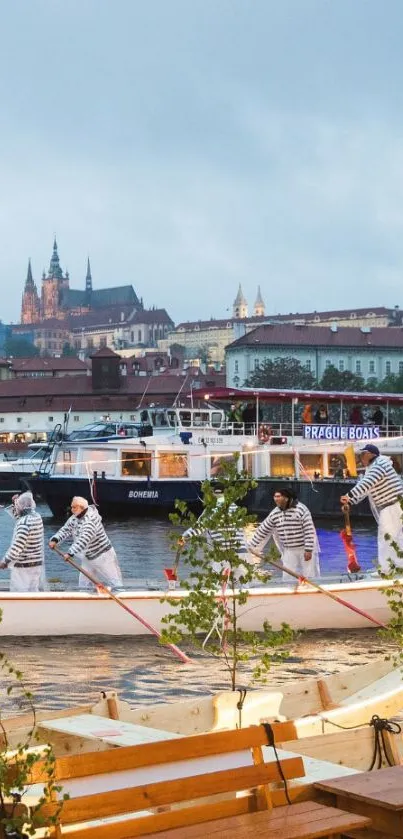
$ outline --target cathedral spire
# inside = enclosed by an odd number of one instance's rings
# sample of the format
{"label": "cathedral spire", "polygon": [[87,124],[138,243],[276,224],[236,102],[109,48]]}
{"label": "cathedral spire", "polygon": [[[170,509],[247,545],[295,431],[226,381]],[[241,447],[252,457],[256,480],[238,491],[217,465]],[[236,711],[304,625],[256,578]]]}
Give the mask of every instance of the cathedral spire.
{"label": "cathedral spire", "polygon": [[53,249],[52,256],[50,262],[48,276],[59,279],[63,279],[63,273],[60,264],[58,252],[56,236],[55,236],[53,245]]}
{"label": "cathedral spire", "polygon": [[265,312],[265,306],[261,293],[260,285],[259,285],[257,290],[257,294],[256,299],[254,305],[254,315],[257,316],[264,316]]}
{"label": "cathedral spire", "polygon": [[89,257],[88,256],[87,263],[86,284],[85,288],[87,296],[89,297],[91,295],[92,291],[92,277]]}
{"label": "cathedral spire", "polygon": [[25,291],[32,290],[34,284],[31,265],[31,261],[29,258],[28,264],[27,275],[25,283]]}
{"label": "cathedral spire", "polygon": [[246,299],[243,294],[241,284],[239,284],[238,292],[233,305],[233,317],[236,319],[240,318],[244,318],[248,316],[248,308]]}

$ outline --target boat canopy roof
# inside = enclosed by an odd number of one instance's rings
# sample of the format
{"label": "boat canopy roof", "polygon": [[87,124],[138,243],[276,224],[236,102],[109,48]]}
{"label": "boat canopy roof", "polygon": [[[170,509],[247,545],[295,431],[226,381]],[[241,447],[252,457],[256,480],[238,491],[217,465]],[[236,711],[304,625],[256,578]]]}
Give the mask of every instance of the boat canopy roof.
{"label": "boat canopy roof", "polygon": [[240,400],[244,401],[258,398],[263,401],[271,401],[282,402],[294,399],[309,402],[355,402],[363,404],[384,403],[388,402],[396,404],[403,404],[403,394],[391,393],[351,392],[344,391],[300,390],[253,388],[221,388],[197,389],[197,397],[210,401],[218,400],[229,401]]}

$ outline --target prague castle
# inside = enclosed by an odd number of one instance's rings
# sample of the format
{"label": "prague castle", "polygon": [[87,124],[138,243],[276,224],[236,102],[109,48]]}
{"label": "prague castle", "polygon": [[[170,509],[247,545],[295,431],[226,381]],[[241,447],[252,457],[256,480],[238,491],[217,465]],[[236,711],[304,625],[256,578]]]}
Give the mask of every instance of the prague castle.
{"label": "prague castle", "polygon": [[118,306],[129,306],[138,311],[143,310],[143,304],[138,298],[131,285],[127,285],[97,290],[93,290],[90,263],[88,258],[84,287],[80,289],[71,289],[69,275],[67,271],[63,273],[60,263],[56,239],[55,238],[48,273],[43,272],[40,295],[33,277],[30,259],[22,298],[21,317],[21,324],[34,324],[52,319],[65,320],[68,316],[85,314],[94,310]]}

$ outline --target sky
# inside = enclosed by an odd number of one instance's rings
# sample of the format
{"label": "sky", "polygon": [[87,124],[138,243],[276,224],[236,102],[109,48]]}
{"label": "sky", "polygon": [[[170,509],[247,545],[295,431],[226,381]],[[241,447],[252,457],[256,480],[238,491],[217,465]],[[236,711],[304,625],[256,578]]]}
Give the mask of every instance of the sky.
{"label": "sky", "polygon": [[229,316],[240,282],[251,312],[259,284],[268,314],[368,306],[402,306],[403,250],[403,3],[399,0],[129,0],[13,0],[0,8],[0,319],[17,323],[29,256],[37,284],[48,265],[56,232],[62,269],[69,269],[71,288],[85,288],[86,258],[90,255],[94,288],[131,283],[146,307],[165,307],[175,322]]}

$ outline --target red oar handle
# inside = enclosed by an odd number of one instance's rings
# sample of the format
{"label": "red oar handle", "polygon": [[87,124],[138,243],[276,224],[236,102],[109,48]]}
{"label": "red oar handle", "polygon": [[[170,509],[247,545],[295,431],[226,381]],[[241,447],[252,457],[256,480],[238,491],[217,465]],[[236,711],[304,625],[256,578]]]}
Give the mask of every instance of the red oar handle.
{"label": "red oar handle", "polygon": [[[161,633],[147,621],[132,609],[98,580],[89,572],[77,564],[74,560],[63,553],[56,545],[53,550],[79,572],[89,579],[93,584],[104,592],[109,598],[113,600],[147,629],[157,638],[161,639]],[[174,644],[169,643],[165,645],[170,648],[173,653],[184,663],[191,663],[191,659]]]}

